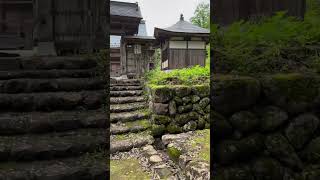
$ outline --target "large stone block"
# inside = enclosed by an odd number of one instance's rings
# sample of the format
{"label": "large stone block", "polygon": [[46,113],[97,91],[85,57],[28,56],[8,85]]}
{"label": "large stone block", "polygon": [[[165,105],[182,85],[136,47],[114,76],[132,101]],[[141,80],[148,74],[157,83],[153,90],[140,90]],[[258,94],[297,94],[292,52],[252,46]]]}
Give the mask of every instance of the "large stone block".
{"label": "large stone block", "polygon": [[267,76],[261,79],[262,84],[262,88],[265,95],[268,101],[280,107],[290,113],[293,114],[304,112],[310,108],[314,107],[315,105],[319,103],[320,93],[319,89],[320,85],[320,76],[315,75],[297,74],[278,74],[276,75]]}
{"label": "large stone block", "polygon": [[315,132],[319,126],[320,121],[319,120],[315,115],[311,114],[304,114],[295,118],[289,125],[285,130],[286,137],[287,137],[289,141],[296,149],[300,149],[304,147],[304,145],[310,141]]}
{"label": "large stone block", "polygon": [[153,106],[153,111],[155,114],[162,115],[168,115],[169,111],[169,105],[167,104],[158,103],[154,103]]}
{"label": "large stone block", "polygon": [[211,100],[214,110],[220,113],[224,114],[228,114],[236,112],[240,110],[247,109],[256,103],[256,102],[260,96],[260,84],[258,80],[248,77],[243,77],[221,76],[215,76],[211,83],[212,87]]}

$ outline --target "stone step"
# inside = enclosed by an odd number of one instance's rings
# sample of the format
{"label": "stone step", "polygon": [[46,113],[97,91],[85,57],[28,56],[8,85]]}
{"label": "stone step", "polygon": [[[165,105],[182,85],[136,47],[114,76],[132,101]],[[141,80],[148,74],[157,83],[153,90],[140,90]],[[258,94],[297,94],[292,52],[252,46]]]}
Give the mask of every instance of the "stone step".
{"label": "stone step", "polygon": [[106,129],[82,129],[75,131],[68,131],[64,132],[32,135],[4,136],[0,136],[0,161],[20,161],[43,160],[51,160],[49,159],[68,157],[77,156],[89,152],[94,152],[100,149],[106,148]]}
{"label": "stone step", "polygon": [[113,113],[125,112],[134,111],[145,108],[147,107],[145,102],[139,102],[137,103],[120,104],[114,104],[110,105],[110,112]]}
{"label": "stone step", "polygon": [[58,79],[18,79],[4,80],[0,81],[0,93],[23,93],[42,92],[46,92],[67,91],[71,91],[92,90],[100,90],[105,88],[106,83],[107,82],[103,80],[98,78],[94,79],[95,78],[60,78]]}
{"label": "stone step", "polygon": [[63,131],[79,129],[84,128],[105,128],[109,118],[108,114],[104,110],[100,110],[82,111],[60,111],[48,113],[44,112],[17,113],[12,112],[10,113],[6,112],[0,114],[0,135],[12,135],[16,134],[37,133],[59,132]]}
{"label": "stone step", "polygon": [[[1,58],[1,62],[7,66],[10,67],[10,70],[38,70],[43,69],[41,70],[58,69],[86,69],[93,68],[97,66],[97,62],[94,60],[87,59],[80,57],[30,57],[24,58],[16,57],[8,58],[10,57],[6,58]],[[7,69],[6,67],[2,67],[1,70],[3,70]]]}
{"label": "stone step", "polygon": [[134,90],[141,90],[144,88],[141,86],[111,86],[110,89],[110,91],[119,91]]}
{"label": "stone step", "polygon": [[21,162],[8,162],[0,163],[0,179],[7,180],[32,180],[47,180],[52,179],[59,180],[66,179],[75,180],[79,179],[84,180],[98,180],[107,179],[108,168],[106,165],[106,159],[104,153],[94,154],[90,154],[77,157],[61,159],[41,161]]}
{"label": "stone step", "polygon": [[142,96],[136,96],[134,97],[110,97],[110,104],[123,104],[128,103],[143,102],[145,101],[145,98]]}
{"label": "stone step", "polygon": [[0,111],[17,111],[22,112],[29,111],[27,112],[34,111],[46,111],[63,110],[82,109],[86,109],[88,110],[93,109],[97,109],[103,106],[105,102],[106,97],[106,93],[102,91],[82,91],[80,92],[59,92],[41,93],[19,94],[0,94]]}
{"label": "stone step", "polygon": [[139,85],[140,86],[142,85],[142,81],[137,79],[124,79],[122,80],[110,79],[110,82],[111,86],[128,86],[132,85],[130,86],[135,86]]}
{"label": "stone step", "polygon": [[150,124],[149,120],[139,120],[137,121],[122,123],[111,124],[110,130],[110,134],[114,135],[119,134],[129,133],[129,132],[133,133],[137,132],[144,131],[151,127],[151,122]]}
{"label": "stone step", "polygon": [[133,111],[133,112],[114,113],[111,113],[110,116],[110,121],[113,122],[127,122],[139,120],[143,119],[147,119],[149,116],[150,115],[146,112],[137,111]]}
{"label": "stone step", "polygon": [[110,139],[110,154],[118,152],[129,151],[133,148],[138,148],[142,147],[146,145],[153,144],[154,140],[154,139],[147,130],[139,133],[132,133],[121,135],[112,135]]}
{"label": "stone step", "polygon": [[21,78],[31,78],[44,79],[63,78],[83,78],[92,77],[97,75],[96,71],[98,71],[94,68],[92,69],[84,69],[64,70],[32,70],[6,71],[0,71],[0,80],[18,79]]}
{"label": "stone step", "polygon": [[143,91],[137,90],[133,90],[129,91],[110,91],[110,96],[113,97],[120,97],[135,96],[141,96],[143,93]]}

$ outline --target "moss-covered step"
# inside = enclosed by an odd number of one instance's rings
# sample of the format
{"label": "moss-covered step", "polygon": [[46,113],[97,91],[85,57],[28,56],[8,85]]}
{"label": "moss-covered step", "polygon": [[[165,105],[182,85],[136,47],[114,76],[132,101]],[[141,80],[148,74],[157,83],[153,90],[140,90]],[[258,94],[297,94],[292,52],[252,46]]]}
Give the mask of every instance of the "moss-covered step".
{"label": "moss-covered step", "polygon": [[107,177],[108,168],[106,165],[106,154],[98,152],[93,154],[87,154],[82,156],[70,158],[51,160],[40,161],[22,162],[10,162],[0,163],[0,179],[19,179],[23,180],[36,179],[106,179]]}
{"label": "moss-covered step", "polygon": [[0,83],[0,93],[21,93],[44,92],[49,92],[66,91],[70,91],[93,90],[100,90],[104,89],[106,82],[107,81],[97,78],[60,78],[56,79],[21,79],[1,80]]}
{"label": "moss-covered step", "polygon": [[141,86],[111,86],[110,89],[110,91],[119,91],[134,90],[141,90],[144,88]]}
{"label": "moss-covered step", "polygon": [[152,177],[150,173],[148,172],[143,171],[143,169],[139,163],[140,162],[136,159],[132,159],[115,160],[111,160],[110,163],[110,179],[113,180],[148,180],[153,179],[150,177]]}
{"label": "moss-covered step", "polygon": [[12,135],[16,134],[37,133],[59,132],[63,131],[72,130],[83,128],[105,128],[108,120],[108,114],[102,109],[97,110],[85,111],[67,111],[45,112],[31,112],[19,113],[21,112],[0,113],[0,135]]}
{"label": "moss-covered step", "polygon": [[4,161],[9,160],[13,161],[28,160],[47,160],[55,158],[67,157],[76,156],[88,152],[93,152],[97,150],[105,148],[106,144],[106,133],[104,129],[83,129],[75,131],[70,131],[55,133],[42,134],[30,135],[8,136],[0,136],[0,160]]}
{"label": "moss-covered step", "polygon": [[133,111],[145,108],[147,107],[145,102],[138,102],[136,103],[119,104],[114,104],[110,105],[110,112],[113,113],[126,112]]}
{"label": "moss-covered step", "polygon": [[128,90],[126,91],[110,91],[110,96],[113,97],[120,97],[135,96],[141,96],[143,92],[140,90]]}
{"label": "moss-covered step", "polygon": [[145,100],[146,99],[142,96],[137,96],[133,97],[111,97],[110,99],[110,103],[113,104],[122,104],[129,103],[140,102],[144,102]]}
{"label": "moss-covered step", "polygon": [[0,71],[0,80],[7,80],[11,79],[28,78],[45,79],[64,78],[84,78],[91,77],[96,74],[97,69],[94,68],[90,69],[83,69],[67,70],[63,69],[43,70],[31,70],[11,71]]}
{"label": "moss-covered step", "polygon": [[110,120],[112,123],[117,122],[127,122],[139,120],[146,119],[149,117],[149,113],[141,110],[137,110],[137,111],[128,112],[116,113],[111,113],[110,118]]}
{"label": "moss-covered step", "polygon": [[1,111],[19,111],[17,112],[26,111],[46,111],[65,110],[69,110],[78,108],[79,109],[97,109],[102,107],[105,102],[106,97],[106,93],[100,90],[98,91],[91,91],[69,92],[59,92],[37,93],[31,93],[9,94],[0,94],[0,107]]}
{"label": "moss-covered step", "polygon": [[146,130],[151,127],[151,124],[149,120],[137,120],[139,121],[134,121],[130,122],[122,123],[111,124],[110,133],[113,135],[118,134],[122,134],[130,132],[138,132]]}
{"label": "moss-covered step", "polygon": [[110,79],[110,85],[113,86],[141,86],[142,84],[141,80],[135,79],[124,79],[122,80]]}
{"label": "moss-covered step", "polygon": [[154,142],[154,138],[151,136],[149,131],[144,131],[142,132],[136,133],[132,133],[117,135],[111,135],[110,142],[110,152],[113,153],[117,152],[128,151],[132,149],[133,148],[138,148],[147,145],[151,144]]}
{"label": "moss-covered step", "polygon": [[25,58],[19,59],[19,61],[21,69],[25,69],[25,70],[29,69],[32,70],[39,69],[43,70],[56,69],[85,69],[92,68],[98,66],[96,61],[97,60],[80,57],[60,57],[56,56],[58,57],[37,57]]}

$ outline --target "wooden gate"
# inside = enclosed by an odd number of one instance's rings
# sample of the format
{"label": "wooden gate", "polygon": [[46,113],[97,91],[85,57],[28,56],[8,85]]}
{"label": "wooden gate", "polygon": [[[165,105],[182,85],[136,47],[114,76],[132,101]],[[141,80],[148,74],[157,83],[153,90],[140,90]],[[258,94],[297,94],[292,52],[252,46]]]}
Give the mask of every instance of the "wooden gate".
{"label": "wooden gate", "polygon": [[212,13],[211,12],[212,21],[222,25],[226,25],[238,20],[243,19],[247,19],[253,16],[270,15],[278,11],[288,11],[288,14],[294,16],[303,17],[306,9],[306,0],[216,0],[211,3],[211,7]]}
{"label": "wooden gate", "polygon": [[53,41],[58,50],[63,50],[67,49],[91,51],[95,49],[99,49],[106,48],[106,35],[107,21],[106,12],[107,6],[105,0],[37,0],[38,11],[39,41],[45,42],[49,41]]}

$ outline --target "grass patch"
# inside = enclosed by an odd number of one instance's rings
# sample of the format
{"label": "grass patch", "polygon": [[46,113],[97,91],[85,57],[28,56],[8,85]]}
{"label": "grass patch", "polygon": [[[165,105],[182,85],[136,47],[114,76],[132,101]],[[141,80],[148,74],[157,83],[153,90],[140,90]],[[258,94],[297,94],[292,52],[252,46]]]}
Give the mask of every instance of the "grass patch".
{"label": "grass patch", "polygon": [[111,174],[110,175],[110,179],[119,180],[150,180],[151,178],[150,174],[147,174],[149,173],[143,171],[141,166],[140,165],[138,160],[134,159],[128,159],[124,160],[111,160],[110,163],[110,170]]}

